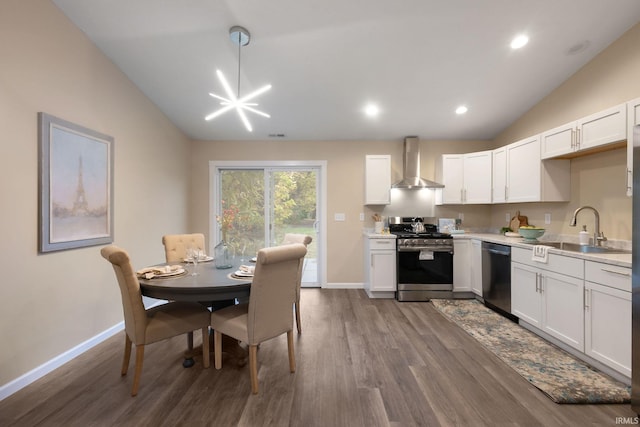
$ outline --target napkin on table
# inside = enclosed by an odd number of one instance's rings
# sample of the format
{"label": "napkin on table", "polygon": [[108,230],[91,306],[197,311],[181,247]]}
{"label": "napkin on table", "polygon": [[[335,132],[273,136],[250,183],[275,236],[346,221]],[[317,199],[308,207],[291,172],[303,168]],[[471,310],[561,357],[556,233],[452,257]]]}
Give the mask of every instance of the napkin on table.
{"label": "napkin on table", "polygon": [[165,265],[167,266],[162,266],[148,267],[140,270],[135,273],[140,277],[146,279],[150,279],[156,276],[169,273],[176,271],[182,267],[178,265]]}

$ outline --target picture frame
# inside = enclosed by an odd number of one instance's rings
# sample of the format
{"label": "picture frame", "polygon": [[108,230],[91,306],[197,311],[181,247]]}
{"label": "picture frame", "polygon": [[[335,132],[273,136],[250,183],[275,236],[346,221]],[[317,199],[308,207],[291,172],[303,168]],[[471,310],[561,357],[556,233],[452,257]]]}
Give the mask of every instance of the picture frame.
{"label": "picture frame", "polygon": [[114,228],[113,162],[114,156],[114,138],[42,112],[38,112],[39,198],[39,252],[44,253],[93,246],[109,244],[113,242]]}

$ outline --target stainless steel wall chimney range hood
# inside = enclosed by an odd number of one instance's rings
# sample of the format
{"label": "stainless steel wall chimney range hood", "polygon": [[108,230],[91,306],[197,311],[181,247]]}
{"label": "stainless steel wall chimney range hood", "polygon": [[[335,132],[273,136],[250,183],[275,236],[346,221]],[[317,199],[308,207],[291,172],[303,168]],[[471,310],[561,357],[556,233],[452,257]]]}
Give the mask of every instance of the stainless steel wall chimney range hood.
{"label": "stainless steel wall chimney range hood", "polygon": [[433,188],[442,188],[445,186],[436,182],[424,179],[420,177],[420,157],[419,138],[416,136],[405,137],[404,143],[403,164],[403,179],[392,185],[392,188],[410,189]]}

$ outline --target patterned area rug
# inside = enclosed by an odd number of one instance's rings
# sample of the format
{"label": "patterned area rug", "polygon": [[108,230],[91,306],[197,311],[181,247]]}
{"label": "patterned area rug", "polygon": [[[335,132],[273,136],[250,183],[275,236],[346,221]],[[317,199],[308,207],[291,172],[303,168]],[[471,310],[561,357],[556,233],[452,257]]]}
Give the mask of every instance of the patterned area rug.
{"label": "patterned area rug", "polygon": [[432,300],[432,304],[446,317],[458,325],[540,390],[546,394],[556,403],[629,403],[631,388],[596,370],[585,363],[520,326],[487,308],[477,300]]}

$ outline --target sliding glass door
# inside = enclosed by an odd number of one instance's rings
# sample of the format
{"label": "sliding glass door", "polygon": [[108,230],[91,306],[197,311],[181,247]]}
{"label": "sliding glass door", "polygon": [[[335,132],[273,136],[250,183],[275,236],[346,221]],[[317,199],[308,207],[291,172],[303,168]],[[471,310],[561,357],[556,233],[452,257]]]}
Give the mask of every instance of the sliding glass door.
{"label": "sliding glass door", "polygon": [[247,261],[261,248],[282,244],[285,233],[297,233],[309,235],[314,239],[309,246],[305,262],[303,278],[303,286],[320,286],[320,281],[318,271],[320,248],[318,211],[320,213],[320,168],[312,166],[289,166],[285,165],[257,166],[236,164],[216,166],[212,171],[215,175],[212,205],[216,219],[212,235],[216,242],[224,238],[233,254]]}

